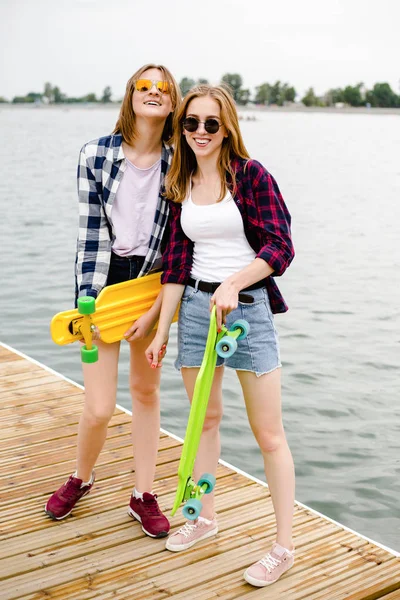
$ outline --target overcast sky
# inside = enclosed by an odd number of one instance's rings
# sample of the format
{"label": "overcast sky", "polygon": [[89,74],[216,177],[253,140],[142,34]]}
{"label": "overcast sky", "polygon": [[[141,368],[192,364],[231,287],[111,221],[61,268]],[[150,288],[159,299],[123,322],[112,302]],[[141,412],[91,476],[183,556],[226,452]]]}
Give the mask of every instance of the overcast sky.
{"label": "overcast sky", "polygon": [[311,85],[319,95],[331,88],[364,82],[367,87],[386,80],[399,94],[400,70],[400,0],[208,0],[36,0],[0,0],[0,95],[10,99],[16,95],[23,95],[30,91],[42,91],[46,81],[59,86],[68,96],[83,95],[92,92],[100,94],[106,85],[111,85],[114,100],[123,95],[127,79],[141,65],[148,62],[164,63],[179,80],[184,76],[195,78],[203,77],[216,84],[225,72],[241,73],[244,86],[252,89],[261,83],[279,80],[294,85],[300,95]]}

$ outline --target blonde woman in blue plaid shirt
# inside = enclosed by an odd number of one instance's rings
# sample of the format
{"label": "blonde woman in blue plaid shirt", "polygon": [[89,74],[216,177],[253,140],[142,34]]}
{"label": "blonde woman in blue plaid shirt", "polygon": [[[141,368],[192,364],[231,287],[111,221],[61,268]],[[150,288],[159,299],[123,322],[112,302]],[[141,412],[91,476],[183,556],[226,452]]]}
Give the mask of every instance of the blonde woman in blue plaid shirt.
{"label": "blonde woman in blue plaid shirt", "polygon": [[[172,135],[173,117],[181,102],[180,90],[171,73],[164,66],[149,64],[139,69],[128,81],[119,117],[112,134],[85,144],[80,153],[78,169],[79,223],[76,263],[76,298],[86,295],[96,297],[104,286],[142,276],[158,268],[160,264],[162,242],[168,218],[168,205],[162,194],[165,176],[171,163],[171,149],[168,142]],[[152,338],[151,332],[158,317],[161,302],[156,301],[152,309],[134,323],[125,336],[130,345],[130,386],[132,397],[132,431],[136,484],[130,499],[129,515],[141,522],[143,531],[151,537],[163,537],[168,535],[170,524],[159,508],[156,495],[152,493],[158,445],[160,421],[159,396],[160,369],[150,369],[144,353]],[[84,364],[85,402],[78,429],[77,460],[76,470],[69,478],[51,497],[46,505],[46,514],[59,521],[69,515],[78,500],[91,491],[94,481],[94,466],[106,439],[108,423],[115,409],[117,388],[119,343],[105,344],[99,340],[99,361],[94,364]]]}

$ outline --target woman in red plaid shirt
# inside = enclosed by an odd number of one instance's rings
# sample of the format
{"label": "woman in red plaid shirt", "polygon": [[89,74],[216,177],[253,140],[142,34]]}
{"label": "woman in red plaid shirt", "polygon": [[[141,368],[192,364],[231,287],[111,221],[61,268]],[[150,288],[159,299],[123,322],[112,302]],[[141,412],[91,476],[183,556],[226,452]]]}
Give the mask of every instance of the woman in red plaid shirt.
{"label": "woman in red plaid shirt", "polygon": [[[273,278],[282,275],[294,256],[290,230],[290,216],[274,179],[260,163],[250,159],[241,136],[236,109],[231,96],[224,87],[199,86],[190,91],[176,115],[174,130],[174,156],[166,184],[166,194],[170,202],[170,230],[163,258],[163,301],[157,334],[145,353],[153,369],[160,365],[159,351],[168,341],[169,330],[177,305],[181,301],[178,329],[178,357],[175,365],[181,372],[190,401],[202,360],[208,331],[210,309],[215,304],[218,328],[225,322],[228,328],[236,319],[246,319],[250,326],[249,334],[230,358],[218,359],[195,469],[196,479],[205,472],[215,474],[220,453],[219,427],[223,412],[222,383],[224,365],[236,370],[242,389],[250,424],[262,454],[277,521],[277,537],[267,554],[245,571],[244,578],[254,586],[264,586],[275,582],[294,562],[292,527],[295,485],[293,460],[286,440],[281,417],[281,367],[278,341],[272,313],[287,311],[287,307]],[[214,507],[214,493],[204,496],[201,516],[195,522],[188,522],[168,539],[166,547],[172,551],[186,550],[201,540],[216,535],[218,528]]]}

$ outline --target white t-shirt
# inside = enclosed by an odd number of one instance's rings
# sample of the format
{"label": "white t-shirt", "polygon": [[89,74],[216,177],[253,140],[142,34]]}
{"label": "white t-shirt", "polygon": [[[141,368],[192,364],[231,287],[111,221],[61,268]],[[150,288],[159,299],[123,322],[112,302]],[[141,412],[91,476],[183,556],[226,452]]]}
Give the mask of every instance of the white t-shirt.
{"label": "white t-shirt", "polygon": [[155,213],[159,195],[161,171],[161,159],[147,169],[138,168],[126,158],[127,165],[116,194],[112,208],[112,219],[116,235],[112,248],[113,252],[122,257],[133,255],[146,256],[153,226]]}
{"label": "white t-shirt", "polygon": [[255,259],[256,254],[249,244],[245,235],[242,217],[230,193],[228,191],[223,200],[217,203],[208,205],[198,205],[193,202],[191,195],[182,203],[181,224],[183,231],[194,243],[194,249],[191,276],[196,279],[211,282],[221,282],[231,275],[249,265]]}

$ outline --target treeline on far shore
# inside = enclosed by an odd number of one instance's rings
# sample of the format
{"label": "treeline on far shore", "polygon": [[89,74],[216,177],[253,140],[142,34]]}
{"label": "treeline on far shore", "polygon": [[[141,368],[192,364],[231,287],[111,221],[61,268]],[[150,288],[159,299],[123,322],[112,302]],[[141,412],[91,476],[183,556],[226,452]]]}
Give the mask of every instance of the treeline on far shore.
{"label": "treeline on far shore", "polygon": [[[254,104],[260,106],[286,106],[298,101],[307,107],[317,106],[317,107],[344,106],[361,107],[400,108],[400,96],[395,93],[387,82],[376,83],[370,90],[362,83],[347,86],[343,88],[331,88],[321,96],[315,95],[314,88],[310,87],[302,97],[299,96],[294,87],[280,81],[273,84],[267,82],[255,87],[254,93],[243,87],[243,80],[240,74],[234,73],[226,73],[221,79],[221,83],[228,85],[237,104],[243,106]],[[112,102],[112,91],[110,86],[105,87],[101,96],[97,97],[95,93],[89,93],[81,97],[69,97],[57,87],[48,82],[44,86],[43,92],[30,92],[23,96],[16,96],[9,103],[16,104],[31,103],[42,104],[102,103],[106,104]],[[194,85],[209,83],[207,79],[201,78],[197,80],[184,76],[179,84],[184,97]],[[0,96],[0,102],[5,103],[9,101]]]}

